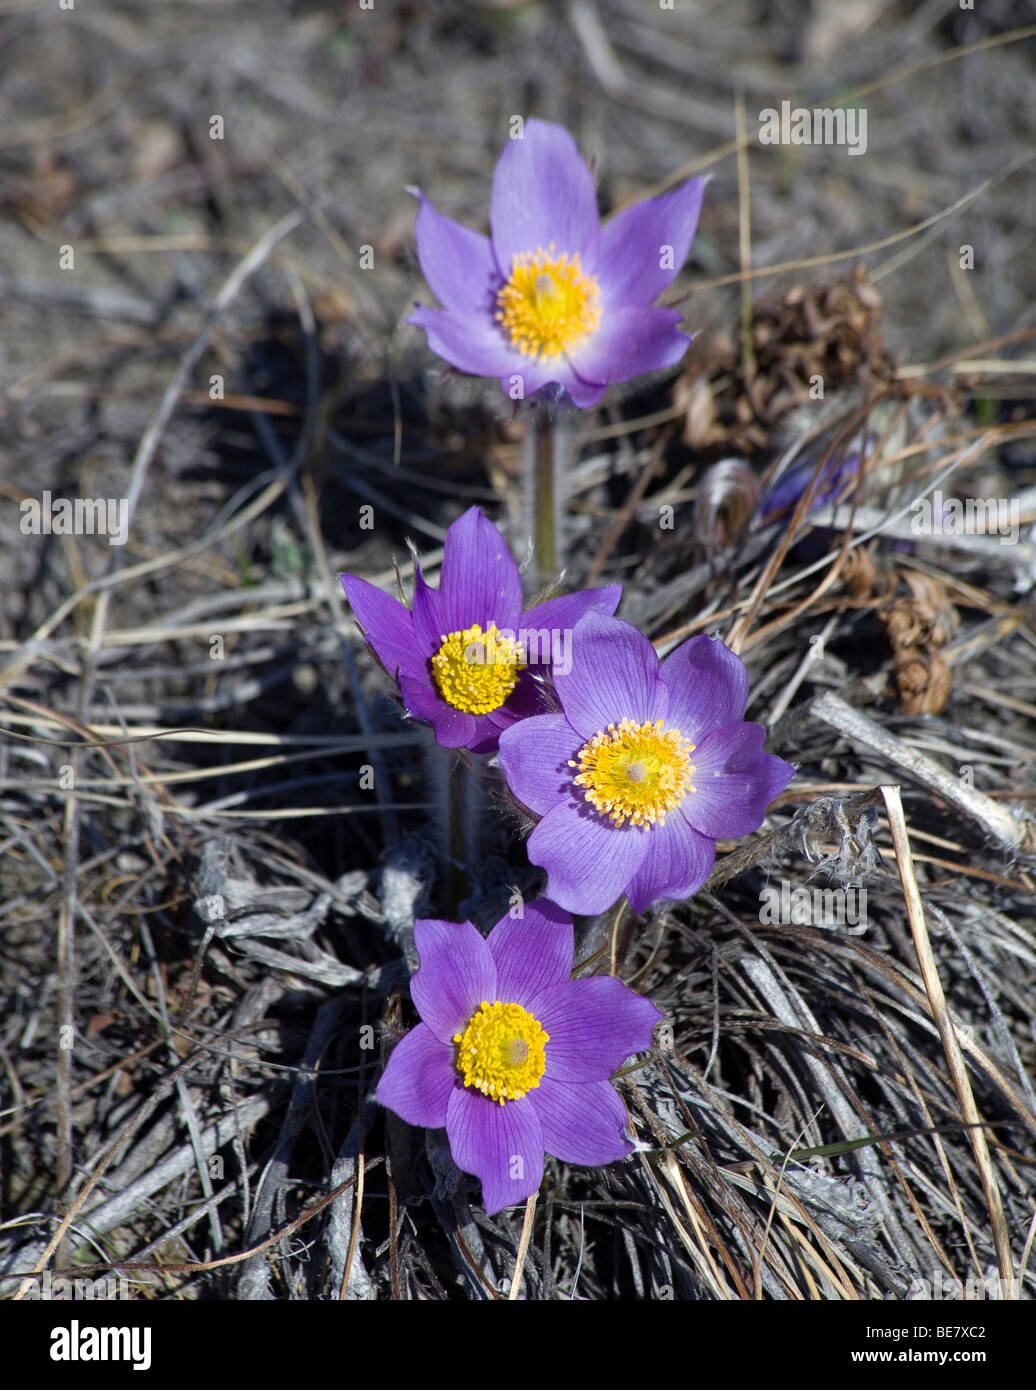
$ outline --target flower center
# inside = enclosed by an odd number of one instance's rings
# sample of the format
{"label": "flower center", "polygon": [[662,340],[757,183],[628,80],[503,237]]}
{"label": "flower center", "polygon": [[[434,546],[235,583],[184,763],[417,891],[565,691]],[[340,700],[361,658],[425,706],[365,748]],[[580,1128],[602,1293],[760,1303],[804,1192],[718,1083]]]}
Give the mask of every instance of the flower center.
{"label": "flower center", "polygon": [[514,345],[524,354],[552,358],[571,349],[597,328],[601,315],[597,278],[583,273],[578,254],[556,255],[553,241],[546,252],[542,248],[515,256],[510,277],[498,293],[496,318]]}
{"label": "flower center", "polygon": [[500,636],[496,625],[491,622],[486,632],[478,625],[442,636],[442,644],[431,660],[435,682],[443,698],[454,707],[471,714],[486,714],[500,707],[512,692],[523,664],[519,647],[511,638]]}
{"label": "flower center", "polygon": [[503,1105],[505,1101],[521,1098],[529,1090],[537,1087],[545,1069],[545,1044],[550,1040],[537,1019],[516,1003],[483,1002],[479,1010],[471,1017],[463,1034],[455,1035],[453,1041],[459,1044],[456,1065],[466,1086],[474,1086],[490,1099]]}
{"label": "flower center", "polygon": [[637,725],[627,718],[598,733],[581,748],[575,760],[569,760],[569,766],[577,768],[574,785],[583,788],[585,799],[618,826],[628,819],[636,826],[664,824],[666,814],[681,802],[685,794],[695,790],[689,779],[695,769],[689,760],[695,746],[676,729],[665,730],[662,719]]}

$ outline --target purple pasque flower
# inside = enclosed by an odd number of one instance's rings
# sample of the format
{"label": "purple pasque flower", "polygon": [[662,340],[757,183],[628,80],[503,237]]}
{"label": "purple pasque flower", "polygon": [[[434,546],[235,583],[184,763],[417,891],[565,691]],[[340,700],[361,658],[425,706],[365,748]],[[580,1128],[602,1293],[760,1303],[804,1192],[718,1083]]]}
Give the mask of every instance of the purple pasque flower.
{"label": "purple pasque flower", "polygon": [[377,1091],[377,1100],[413,1125],[445,1129],[456,1165],[481,1179],[485,1208],[490,1214],[528,1198],[541,1184],[545,1151],[568,1163],[595,1166],[625,1157],[634,1147],[625,1136],[626,1107],[609,1080],[631,1054],[649,1049],[660,1010],[611,975],[571,981],[574,945],[572,918],[542,898],[525,908],[521,918],[503,917],[485,939],[471,923],[417,920],[413,934],[421,965],[411,981],[411,994],[422,1020],[393,1050]]}
{"label": "purple pasque flower", "polygon": [[389,675],[396,679],[409,713],[432,724],[439,745],[483,752],[495,750],[501,730],[544,708],[538,680],[548,669],[559,671],[570,661],[572,632],[578,620],[591,610],[613,614],[621,596],[621,586],[613,585],[546,600],[522,614],[522,577],[500,533],[476,506],[471,508],[447,530],[438,591],[426,584],[418,566],[412,609],[355,575],[341,575],[346,595],[371,648]]}
{"label": "purple pasque flower", "polygon": [[523,135],[508,142],[495,168],[490,209],[491,239],[440,215],[423,196],[415,228],[421,270],[443,309],[419,308],[407,321],[425,329],[431,349],[455,367],[478,376],[496,376],[513,400],[552,384],[560,385],[579,408],[599,402],[607,385],[677,363],[691,340],[679,330],[680,312],[653,304],[683,266],[697,225],[705,180],[693,179],[667,194],[640,202],[600,225],[593,177],[567,129],[532,118],[524,123]]}
{"label": "purple pasque flower", "polygon": [[[762,499],[757,509],[761,524],[777,519],[783,519],[785,526],[789,525],[803,495],[811,485],[818,461],[815,455],[795,464],[779,477]],[[857,451],[842,455],[834,455],[823,464],[807,514],[837,500],[850,482],[856,483],[862,457]],[[829,551],[833,534],[831,527],[814,528],[795,543],[791,554],[799,562],[811,562]]]}
{"label": "purple pasque flower", "polygon": [[[818,461],[813,457],[790,468],[772,485],[759,504],[758,515],[767,520],[777,513],[786,513],[786,520],[790,520],[802,496],[810,485]],[[811,511],[836,500],[846,483],[857,475],[861,456],[855,452],[831,457],[823,467],[809,509]]]}
{"label": "purple pasque flower", "polygon": [[720,641],[699,635],[678,647],[661,664],[649,640],[625,621],[590,613],[575,627],[571,671],[554,677],[563,712],[531,718],[503,733],[498,759],[514,796],[540,818],[526,846],[530,861],[548,870],[548,896],[571,912],[600,913],[624,894],[638,913],[657,900],[686,898],[698,890],[712,871],[716,839],[740,837],[760,827],[767,806],[795,773],[788,763],[762,751],[764,731],[758,724],[742,722],[749,692],[745,665]]}

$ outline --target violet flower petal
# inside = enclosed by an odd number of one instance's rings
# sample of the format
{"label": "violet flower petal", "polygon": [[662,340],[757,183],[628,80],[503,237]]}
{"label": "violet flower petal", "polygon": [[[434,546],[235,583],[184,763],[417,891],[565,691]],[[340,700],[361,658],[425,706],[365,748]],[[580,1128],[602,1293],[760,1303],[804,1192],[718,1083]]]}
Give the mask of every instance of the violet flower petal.
{"label": "violet flower petal", "polygon": [[538,1115],[527,1097],[499,1105],[472,1088],[459,1088],[452,1093],[447,1111],[446,1130],[453,1158],[459,1168],[481,1179],[483,1200],[487,1213],[491,1215],[503,1208],[523,1201],[539,1188],[543,1174],[543,1140]]}
{"label": "violet flower petal", "polygon": [[567,393],[574,405],[581,409],[585,409],[598,404],[603,397],[605,390],[605,384],[593,384],[582,381],[574,372],[569,372],[564,384]]}
{"label": "violet flower petal", "polygon": [[411,979],[411,997],[422,1018],[440,1042],[451,1045],[455,1035],[463,1032],[472,1016],[482,1003],[496,1001],[497,971],[486,942],[470,922],[456,924],[436,919],[420,919],[414,925],[414,940],[421,966]]}
{"label": "violet flower petal", "polygon": [[696,744],[715,728],[740,721],[744,716],[749,690],[747,671],[742,660],[721,641],[704,635],[691,638],[673,651],[661,664],[661,675],[669,690],[668,724]]}
{"label": "violet flower petal", "polygon": [[427,671],[427,661],[439,650],[443,638],[449,631],[443,619],[439,592],[429,586],[418,568],[416,577],[411,610],[414,634],[422,663],[422,670]]}
{"label": "violet flower petal", "polygon": [[625,1135],[627,1112],[624,1102],[609,1080],[601,1080],[579,1085],[565,1085],[545,1075],[537,1088],[527,1094],[538,1116],[545,1150],[565,1162],[591,1166],[601,1165],[623,1158],[632,1151],[633,1146]]}
{"label": "violet flower petal", "polygon": [[515,630],[518,626],[522,607],[521,577],[517,565],[500,532],[476,507],[472,507],[450,526],[445,539],[439,589],[439,615],[446,633],[462,631],[476,623],[484,629],[494,621],[498,628]]}
{"label": "violet flower petal", "polygon": [[494,928],[486,940],[496,965],[498,998],[527,1007],[527,1001],[551,985],[569,982],[573,964],[574,934],[571,916],[547,899],[541,898],[524,907],[521,918],[504,917]]}
{"label": "violet flower petal", "polygon": [[[485,717],[498,733],[516,723],[545,714],[550,709],[542,686],[535,678],[531,670],[525,669],[519,675],[514,689],[500,708],[489,712]],[[538,670],[547,670],[539,666]]]}
{"label": "violet flower petal", "polygon": [[626,895],[635,912],[644,912],[648,906],[661,899],[684,899],[696,892],[706,880],[711,872],[715,857],[715,841],[694,829],[683,813],[683,808],[694,794],[690,792],[684,802],[668,813],[664,824],[653,826],[648,837],[648,851],[640,867],[626,889]]}
{"label": "violet flower petal", "polygon": [[491,316],[496,292],[502,283],[490,239],[440,214],[420,192],[420,206],[415,225],[415,233],[418,257],[425,280],[444,308],[456,314]]}
{"label": "violet flower petal", "polygon": [[583,382],[564,357],[542,359],[521,352],[511,344],[491,313],[483,314],[462,314],[426,307],[417,307],[406,323],[426,330],[429,349],[458,370],[482,377],[498,377],[504,393],[516,400],[528,398],[555,382],[566,390],[580,408],[597,402],[603,394],[603,386]]}
{"label": "violet flower petal", "polygon": [[520,361],[508,375],[501,377],[500,384],[506,394],[514,400],[528,399],[539,392],[562,390],[581,408],[594,404],[603,397],[604,387],[583,382],[573,369],[566,357],[543,358],[522,354]]}
{"label": "violet flower petal", "polygon": [[529,861],[548,872],[547,895],[570,912],[590,914],[604,911],[616,901],[636,872],[647,852],[647,834],[640,830],[621,830],[587,807],[585,811],[569,801],[552,808],[537,825],[526,844]]}
{"label": "violet flower petal", "polygon": [[598,231],[599,221],[593,176],[581,156],[572,135],[562,127],[531,118],[524,123],[523,137],[509,141],[497,163],[493,180],[490,217],[493,247],[500,272],[506,278],[510,275],[514,256],[541,248],[546,251],[552,242],[557,255],[581,253]]}
{"label": "violet flower petal", "polygon": [[590,611],[613,616],[621,598],[622,586],[617,584],[577,592],[548,599],[526,610],[522,615],[521,626],[527,629],[548,630],[552,633],[566,633],[573,629],[580,618]]}
{"label": "violet flower petal", "polygon": [[588,738],[627,717],[637,724],[667,716],[669,693],[660,678],[657,654],[647,638],[630,624],[591,611],[575,625],[572,642],[572,670],[568,673],[554,672],[554,683],[565,714],[577,732]]}
{"label": "violet flower petal", "polygon": [[[757,509],[757,515],[765,520],[775,513],[787,510],[789,521],[802,495],[810,485],[819,460],[815,455],[785,471],[762,499]],[[860,460],[858,452],[831,458],[823,468],[809,510],[811,511],[836,500],[844,484],[857,473]]]}
{"label": "violet flower petal", "polygon": [[570,800],[574,769],[568,766],[583,742],[563,715],[545,715],[523,720],[500,734],[499,762],[509,787],[520,802],[536,815],[544,816],[561,802]]}
{"label": "violet flower petal", "polygon": [[428,1025],[422,1022],[402,1038],[393,1049],[377,1089],[376,1100],[391,1109],[409,1124],[430,1128],[440,1128],[445,1125],[449,1099],[461,1080],[453,1062],[453,1046],[439,1040]]}
{"label": "violet flower petal", "polygon": [[530,360],[509,344],[495,320],[488,314],[462,314],[419,306],[407,320],[408,324],[422,328],[426,331],[430,349],[457,369],[479,376],[497,376],[509,380],[513,374],[526,375]]}
{"label": "violet flower petal", "polygon": [[680,361],[691,342],[691,337],[676,328],[683,318],[678,310],[640,306],[624,306],[604,313],[596,331],[572,349],[569,355],[574,370],[584,382],[601,384],[623,382],[641,374],[669,367]]}
{"label": "violet flower petal", "polygon": [[796,769],[777,755],[763,754],[763,761],[764,766],[763,773],[765,788],[763,795],[766,807],[782,792],[796,773]]}
{"label": "violet flower petal", "polygon": [[349,603],[369,644],[388,674],[394,678],[397,670],[412,674],[421,669],[421,657],[415,650],[414,630],[411,614],[402,603],[358,576],[343,573],[341,580]]}
{"label": "violet flower petal", "polygon": [[[630,304],[650,304],[670,285],[686,260],[697,226],[706,180],[695,177],[671,192],[641,202],[616,214],[603,225],[593,256],[588,255],[586,269],[599,277],[603,304],[606,310]],[[672,256],[664,254],[667,247]]]}
{"label": "violet flower petal", "polygon": [[530,999],[529,1008],[549,1036],[546,1048],[546,1074],[555,1081],[569,1084],[591,1082],[613,1075],[632,1054],[650,1049],[654,1025],[664,1016],[651,1001],[634,993],[618,977],[598,976],[554,985]]}
{"label": "violet flower petal", "polygon": [[404,702],[412,715],[431,724],[437,743],[446,748],[470,747],[479,733],[479,717],[450,705],[432,688],[431,677],[426,673],[419,677],[399,676],[399,685]]}
{"label": "violet flower petal", "polygon": [[713,731],[696,748],[692,756],[695,769],[690,778],[696,791],[687,793],[680,807],[687,819],[697,830],[713,839],[739,837],[760,828],[769,802],[794,774],[794,769],[778,758],[776,767],[763,761],[774,756],[762,753],[764,730],[755,722],[728,725]]}
{"label": "violet flower petal", "polygon": [[469,742],[465,746],[474,754],[488,754],[497,752],[501,728],[507,726],[507,721],[501,722],[495,719],[492,714],[475,716],[475,729]]}

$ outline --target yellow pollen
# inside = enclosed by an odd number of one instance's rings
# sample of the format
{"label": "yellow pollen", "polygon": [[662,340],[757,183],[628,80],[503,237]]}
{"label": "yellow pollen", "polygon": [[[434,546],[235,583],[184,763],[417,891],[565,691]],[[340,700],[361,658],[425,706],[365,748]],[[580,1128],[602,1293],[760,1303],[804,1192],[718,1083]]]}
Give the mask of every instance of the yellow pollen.
{"label": "yellow pollen", "polygon": [[523,665],[520,648],[511,638],[500,635],[495,623],[490,623],[486,632],[477,624],[465,630],[444,635],[439,650],[431,659],[434,680],[443,698],[454,707],[472,714],[486,714],[501,707],[513,690]]}
{"label": "yellow pollen", "polygon": [[598,733],[581,748],[575,760],[569,760],[569,766],[578,769],[573,784],[583,789],[585,800],[619,827],[628,819],[636,826],[663,825],[666,814],[679,804],[686,793],[696,790],[689,779],[695,769],[689,760],[695,746],[676,729],[665,730],[663,720],[635,724],[627,718]]}
{"label": "yellow pollen", "polygon": [[490,1099],[503,1105],[506,1101],[521,1098],[528,1090],[538,1087],[545,1068],[545,1046],[549,1039],[536,1018],[518,1004],[483,1001],[479,1010],[471,1017],[463,1034],[454,1035],[453,1041],[458,1044],[456,1066],[466,1086],[474,1086]]}
{"label": "yellow pollen", "polygon": [[601,314],[597,278],[582,271],[578,254],[556,255],[553,241],[547,249],[515,255],[510,277],[498,292],[496,318],[514,346],[524,354],[550,359],[572,349],[597,328]]}

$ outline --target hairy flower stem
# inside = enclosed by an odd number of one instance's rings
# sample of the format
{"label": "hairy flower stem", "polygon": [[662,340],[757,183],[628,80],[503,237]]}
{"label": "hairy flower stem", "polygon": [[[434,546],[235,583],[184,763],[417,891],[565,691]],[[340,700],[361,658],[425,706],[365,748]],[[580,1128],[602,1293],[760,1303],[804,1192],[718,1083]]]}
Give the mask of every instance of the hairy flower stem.
{"label": "hairy flower stem", "polygon": [[437,835],[442,866],[443,911],[449,916],[456,913],[462,900],[468,896],[471,887],[468,866],[476,860],[480,847],[480,830],[482,819],[482,788],[477,769],[469,760],[471,756],[464,751],[444,748],[437,744],[429,731],[425,746],[425,751],[433,808],[433,822]]}
{"label": "hairy flower stem", "polygon": [[538,402],[526,417],[525,452],[525,501],[528,527],[533,537],[533,560],[527,573],[531,593],[537,592],[556,577],[564,566],[565,554],[563,515],[565,472],[568,432],[564,418],[553,405]]}

